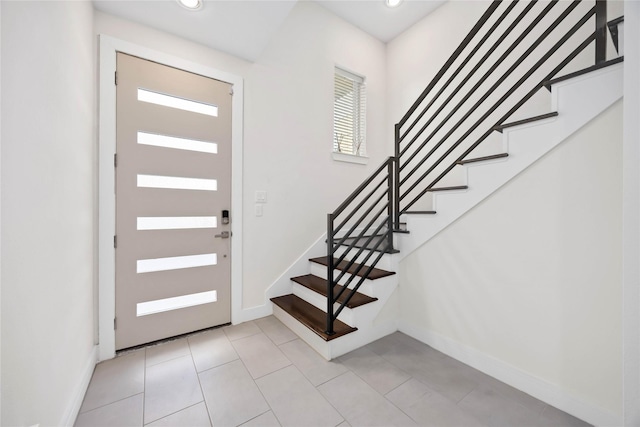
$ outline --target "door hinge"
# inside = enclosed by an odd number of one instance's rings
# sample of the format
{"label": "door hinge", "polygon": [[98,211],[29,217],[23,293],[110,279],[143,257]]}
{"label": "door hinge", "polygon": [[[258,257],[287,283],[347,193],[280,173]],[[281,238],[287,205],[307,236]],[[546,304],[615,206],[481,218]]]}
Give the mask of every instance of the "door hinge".
{"label": "door hinge", "polygon": [[113,240],[114,244],[114,248],[117,248],[117,236],[114,235],[114,239]]}
{"label": "door hinge", "polygon": [[114,330],[118,329],[117,328],[117,318],[114,318]]}
{"label": "door hinge", "polygon": [[232,85],[229,90],[229,93],[232,97],[234,94],[234,90]]}
{"label": "door hinge", "polygon": [[117,155],[118,154],[114,153],[114,167],[117,167],[118,163],[117,159]]}
{"label": "door hinge", "polygon": [[117,71],[115,71],[114,74],[114,82],[116,86],[118,83],[117,75]]}

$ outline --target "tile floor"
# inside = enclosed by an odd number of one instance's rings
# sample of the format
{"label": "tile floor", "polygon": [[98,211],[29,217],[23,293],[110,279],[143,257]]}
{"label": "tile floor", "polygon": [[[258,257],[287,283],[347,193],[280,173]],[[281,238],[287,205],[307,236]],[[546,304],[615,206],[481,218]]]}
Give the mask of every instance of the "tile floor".
{"label": "tile floor", "polygon": [[583,426],[587,424],[473,369],[401,333],[393,334],[328,363],[273,316],[251,322],[212,330],[126,353],[97,365],[75,426],[329,426],[529,426]]}

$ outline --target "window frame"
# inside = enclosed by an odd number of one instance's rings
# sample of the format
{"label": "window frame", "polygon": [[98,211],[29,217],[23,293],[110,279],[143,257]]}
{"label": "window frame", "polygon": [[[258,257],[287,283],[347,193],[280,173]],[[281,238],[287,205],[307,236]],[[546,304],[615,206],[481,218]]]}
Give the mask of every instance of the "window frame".
{"label": "window frame", "polygon": [[[339,65],[335,65],[333,76],[333,121],[332,144],[332,156],[334,160],[339,161],[361,164],[367,164],[368,160],[366,138],[366,77]],[[351,116],[353,125],[351,130],[352,140],[351,142],[352,152],[344,152],[340,151],[341,144],[338,143],[336,130],[337,124],[336,118],[340,107],[344,108],[344,103],[338,106],[336,97],[337,88],[336,81],[339,76],[348,79],[357,90],[353,91],[352,99],[349,103],[353,106]],[[362,140],[356,148],[356,138]],[[357,148],[357,152],[353,152]]]}

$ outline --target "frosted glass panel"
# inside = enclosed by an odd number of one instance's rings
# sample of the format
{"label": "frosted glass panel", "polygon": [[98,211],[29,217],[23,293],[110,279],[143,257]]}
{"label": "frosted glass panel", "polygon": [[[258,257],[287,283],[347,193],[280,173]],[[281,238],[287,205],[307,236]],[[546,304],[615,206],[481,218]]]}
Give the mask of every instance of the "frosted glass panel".
{"label": "frosted glass panel", "polygon": [[143,273],[161,271],[180,269],[197,267],[215,265],[217,264],[217,255],[214,253],[210,254],[205,254],[162,258],[139,260],[137,260],[137,273]]}
{"label": "frosted glass panel", "polygon": [[160,176],[152,175],[137,175],[137,187],[158,188],[195,190],[217,191],[217,180],[213,179],[188,178],[182,177]]}
{"label": "frosted glass panel", "polygon": [[208,216],[206,217],[137,217],[137,230],[156,230],[179,229],[217,228],[217,216]]}
{"label": "frosted glass panel", "polygon": [[184,110],[216,117],[218,116],[218,107],[216,106],[176,97],[142,89],[138,89],[138,100],[141,101],[155,104],[178,109]]}
{"label": "frosted glass panel", "polygon": [[137,132],[137,140],[138,144],[148,145],[169,148],[170,148],[216,154],[218,145],[215,143],[182,138],[168,136],[141,132]]}
{"label": "frosted glass panel", "polygon": [[195,294],[192,294],[176,297],[150,301],[137,304],[137,317],[163,312],[184,308],[215,302],[217,301],[217,292],[214,290]]}

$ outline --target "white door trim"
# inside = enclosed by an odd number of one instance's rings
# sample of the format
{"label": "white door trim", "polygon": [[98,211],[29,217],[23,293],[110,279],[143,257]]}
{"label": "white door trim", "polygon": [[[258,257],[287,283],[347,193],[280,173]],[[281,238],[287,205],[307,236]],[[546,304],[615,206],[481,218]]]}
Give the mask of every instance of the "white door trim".
{"label": "white door trim", "polygon": [[233,235],[231,257],[231,319],[234,324],[241,322],[242,300],[242,218],[243,92],[243,81],[241,77],[128,42],[100,34],[99,39],[99,177],[99,231],[98,238],[99,266],[98,285],[99,361],[115,357],[115,333],[114,329],[115,307],[115,254],[113,246],[113,237],[115,233],[115,172],[113,163],[116,146],[116,88],[114,82],[116,66],[116,52],[121,52],[205,76],[232,84],[234,92],[232,107],[232,169],[231,210]]}

